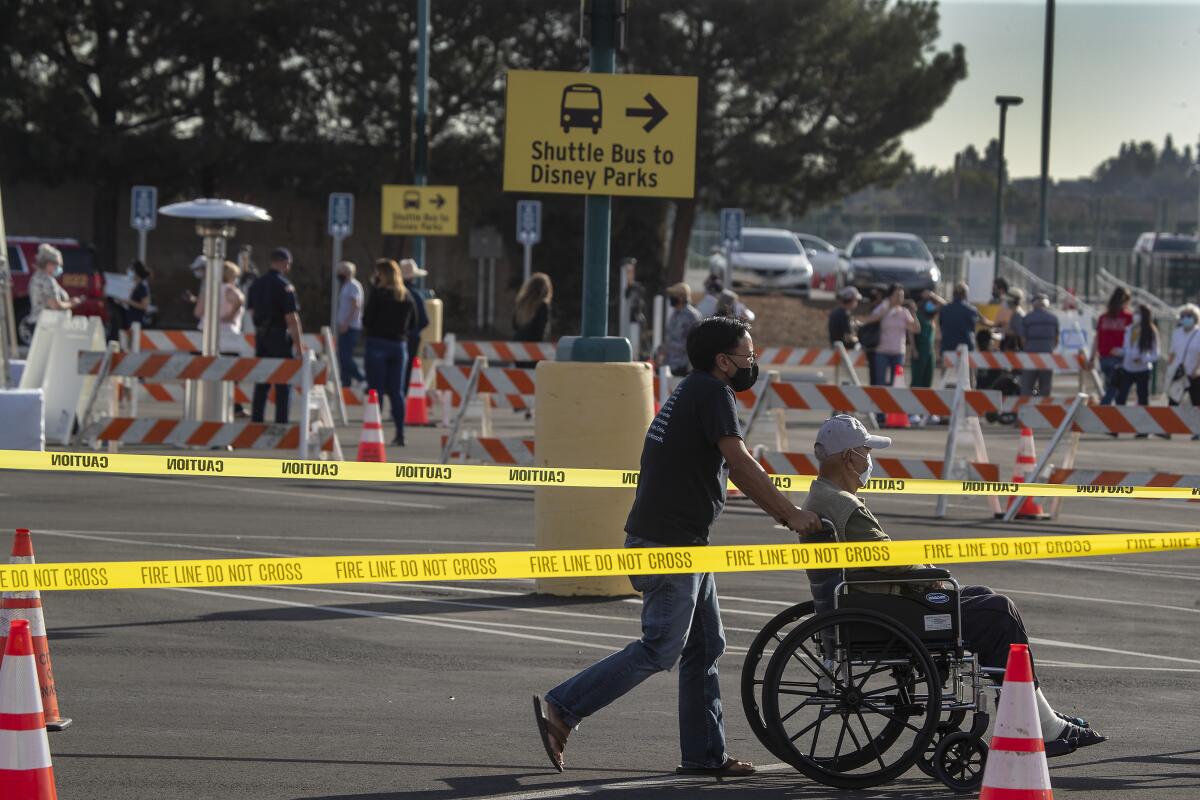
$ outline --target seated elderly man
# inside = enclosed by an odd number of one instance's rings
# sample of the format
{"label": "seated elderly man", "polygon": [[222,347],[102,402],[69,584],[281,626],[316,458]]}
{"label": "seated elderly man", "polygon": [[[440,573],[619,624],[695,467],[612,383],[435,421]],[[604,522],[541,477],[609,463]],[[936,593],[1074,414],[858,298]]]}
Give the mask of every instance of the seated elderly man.
{"label": "seated elderly man", "polygon": [[[859,420],[847,415],[836,415],[825,421],[817,434],[815,454],[819,464],[819,476],[812,484],[804,508],[832,523],[837,541],[869,542],[890,540],[880,523],[857,494],[871,479],[873,465],[871,450],[889,447],[892,439],[870,434]],[[1011,643],[1028,644],[1024,623],[1016,606],[1011,599],[982,586],[963,586],[960,591],[962,636],[984,667],[1004,669]],[[1061,755],[1082,747],[1105,741],[1105,737],[1090,729],[1085,720],[1055,712],[1038,687],[1036,694],[1044,740],[1057,746],[1047,747],[1047,755]],[[834,589],[841,579],[840,571],[822,570],[809,575],[818,612],[832,607]],[[899,573],[915,569],[911,567],[884,567],[883,571]]]}

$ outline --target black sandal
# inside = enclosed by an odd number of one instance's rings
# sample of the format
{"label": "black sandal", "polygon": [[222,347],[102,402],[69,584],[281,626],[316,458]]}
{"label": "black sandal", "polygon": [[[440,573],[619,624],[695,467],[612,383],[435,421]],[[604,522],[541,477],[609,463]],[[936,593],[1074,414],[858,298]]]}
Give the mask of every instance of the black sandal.
{"label": "black sandal", "polygon": [[[565,739],[560,741],[557,736],[550,728],[550,722],[546,716],[539,696],[533,695],[533,706],[535,718],[545,751],[555,769],[561,774],[564,770],[562,754],[565,749]],[[557,756],[554,750],[554,743],[559,744]]]}
{"label": "black sandal", "polygon": [[676,766],[675,773],[681,775],[693,775],[715,777],[742,777],[754,774],[756,770],[752,762],[742,762],[730,757],[720,767],[710,768],[703,768]]}

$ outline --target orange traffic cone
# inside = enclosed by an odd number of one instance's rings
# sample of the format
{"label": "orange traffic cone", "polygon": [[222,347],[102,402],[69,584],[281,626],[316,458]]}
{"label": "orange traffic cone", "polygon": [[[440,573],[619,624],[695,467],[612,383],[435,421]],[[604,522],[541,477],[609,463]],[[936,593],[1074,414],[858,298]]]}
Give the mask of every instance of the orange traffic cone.
{"label": "orange traffic cone", "polygon": [[1049,800],[1053,798],[1034,688],[1032,667],[1028,646],[1023,644],[1011,644],[998,706],[996,721],[985,766],[980,800]]}
{"label": "orange traffic cone", "polygon": [[[37,674],[47,727],[50,731],[61,731],[71,724],[72,720],[60,714],[39,590],[19,591],[6,592],[0,600],[0,653],[4,652],[5,638],[10,622],[21,620],[28,621],[36,660]],[[16,529],[9,564],[34,564],[35,560],[29,529]]]}
{"label": "orange traffic cone", "polygon": [[375,390],[369,390],[367,401],[364,411],[360,441],[357,454],[357,462],[386,462],[386,456],[378,394]]}
{"label": "orange traffic cone", "polygon": [[412,368],[413,372],[409,387],[409,391],[406,401],[405,425],[430,425],[427,402],[427,395],[420,358],[414,360]]}
{"label": "orange traffic cone", "polygon": [[0,741],[4,745],[0,752],[0,796],[8,800],[53,800],[57,798],[36,664],[35,650],[28,620],[13,620],[6,630],[5,658],[0,666]]}
{"label": "orange traffic cone", "polygon": [[[884,427],[891,428],[907,428],[911,425],[908,414],[904,412],[892,412],[885,414]],[[893,387],[898,388],[904,387],[905,383],[904,381],[905,373],[902,365],[897,365],[894,372]]]}
{"label": "orange traffic cone", "polygon": [[[1012,482],[1017,483],[1024,483],[1031,480],[1037,462],[1034,437],[1032,430],[1024,426],[1021,431],[1018,449]],[[1050,518],[1041,505],[1032,497],[1026,496],[1023,501],[1017,515],[1017,519],[1028,520],[1044,520]],[[1009,498],[1011,503],[1017,498]]]}

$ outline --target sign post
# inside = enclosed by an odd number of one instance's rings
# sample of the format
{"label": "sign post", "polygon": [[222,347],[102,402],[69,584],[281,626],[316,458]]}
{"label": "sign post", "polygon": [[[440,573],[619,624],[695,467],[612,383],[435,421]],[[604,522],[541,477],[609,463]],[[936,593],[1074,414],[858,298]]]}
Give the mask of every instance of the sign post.
{"label": "sign post", "polygon": [[382,190],[381,232],[386,235],[419,236],[458,236],[458,186],[406,185],[383,185]]}
{"label": "sign post", "polygon": [[725,288],[730,289],[732,285],[732,252],[741,248],[742,231],[744,224],[744,211],[740,208],[722,208],[720,214],[720,233],[724,252],[725,266],[723,281]]}
{"label": "sign post", "polygon": [[131,226],[137,233],[138,237],[137,254],[137,259],[144,264],[146,260],[147,233],[156,228],[157,202],[157,188],[153,186],[140,185],[132,187],[130,204]]}
{"label": "sign post", "polygon": [[505,191],[586,194],[581,338],[560,339],[560,359],[582,361],[629,361],[630,352],[624,338],[607,336],[612,195],[693,198],[695,186],[697,79],[693,77],[615,74],[616,28],[625,6],[618,0],[593,0],[589,73],[511,70],[507,78],[504,177]]}
{"label": "sign post", "polygon": [[537,200],[523,200],[518,202],[516,230],[517,240],[523,245],[523,282],[527,282],[530,278],[532,270],[532,247],[541,241],[541,226],[542,202]]}
{"label": "sign post", "polygon": [[350,193],[331,193],[328,198],[327,231],[333,240],[331,278],[331,306],[330,327],[336,337],[338,333],[338,318],[339,292],[337,280],[337,267],[343,259],[343,241],[353,233],[354,203],[354,195]]}

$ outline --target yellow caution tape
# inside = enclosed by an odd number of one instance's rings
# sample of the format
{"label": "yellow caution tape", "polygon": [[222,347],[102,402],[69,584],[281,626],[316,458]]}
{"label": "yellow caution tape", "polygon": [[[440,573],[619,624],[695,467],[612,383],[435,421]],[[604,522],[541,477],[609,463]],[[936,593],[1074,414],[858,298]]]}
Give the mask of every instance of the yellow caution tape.
{"label": "yellow caution tape", "polygon": [[287,585],[540,578],[703,572],[741,572],[855,567],[859,568],[1078,557],[1200,549],[1200,532],[1174,533],[1102,534],[824,544],[777,544],[665,548],[563,550],[241,559],[24,564],[0,566],[0,591],[183,588],[223,586]]}
{"label": "yellow caution tape", "polygon": [[[543,486],[585,488],[636,488],[639,473],[635,470],[536,467],[454,464],[337,462],[255,458],[13,451],[0,451],[0,469],[170,476],[297,479],[308,480],[496,486]],[[1200,499],[1200,487],[1103,486],[899,478],[882,478],[870,480],[865,493],[965,496],[1009,495],[1039,497],[1099,496],[1148,499]],[[781,491],[806,492],[815,476],[773,474],[774,483]]]}

